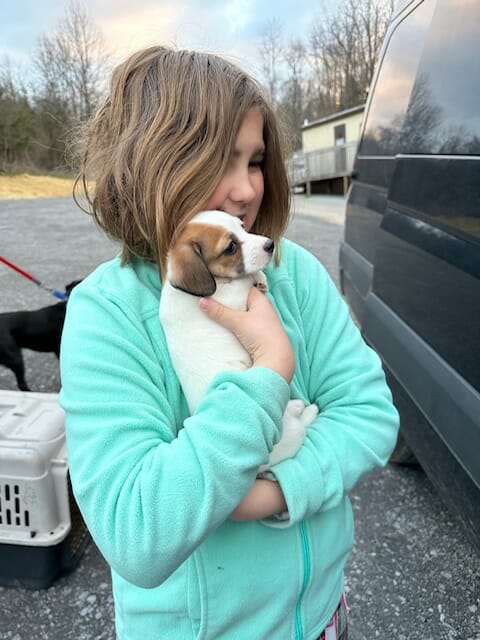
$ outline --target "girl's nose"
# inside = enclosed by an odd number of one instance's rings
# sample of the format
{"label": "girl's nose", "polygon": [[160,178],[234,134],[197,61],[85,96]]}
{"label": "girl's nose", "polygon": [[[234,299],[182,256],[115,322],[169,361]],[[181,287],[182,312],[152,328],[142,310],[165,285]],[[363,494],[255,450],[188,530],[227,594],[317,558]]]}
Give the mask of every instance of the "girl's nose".
{"label": "girl's nose", "polygon": [[235,172],[235,174],[232,178],[230,193],[230,200],[237,202],[244,202],[248,203],[254,199],[255,195],[255,190],[250,177],[248,169]]}

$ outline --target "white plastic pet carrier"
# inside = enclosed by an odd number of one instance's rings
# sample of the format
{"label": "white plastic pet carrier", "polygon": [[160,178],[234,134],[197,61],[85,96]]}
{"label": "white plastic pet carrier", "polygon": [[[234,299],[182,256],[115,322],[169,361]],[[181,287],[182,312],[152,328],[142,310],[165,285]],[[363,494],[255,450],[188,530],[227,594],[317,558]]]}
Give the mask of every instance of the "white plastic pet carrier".
{"label": "white plastic pet carrier", "polygon": [[58,394],[0,391],[0,585],[47,588],[58,575],[74,568],[88,540],[88,535],[71,491],[69,479],[64,426],[64,413],[58,403]]}

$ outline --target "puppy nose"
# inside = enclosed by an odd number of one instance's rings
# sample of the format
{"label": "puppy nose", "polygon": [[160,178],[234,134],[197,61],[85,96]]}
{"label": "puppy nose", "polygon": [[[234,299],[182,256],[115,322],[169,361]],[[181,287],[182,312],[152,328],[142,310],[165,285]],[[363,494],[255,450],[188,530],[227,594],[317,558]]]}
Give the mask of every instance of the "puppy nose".
{"label": "puppy nose", "polygon": [[263,248],[266,253],[272,254],[274,250],[274,241],[270,239],[269,239],[264,243]]}

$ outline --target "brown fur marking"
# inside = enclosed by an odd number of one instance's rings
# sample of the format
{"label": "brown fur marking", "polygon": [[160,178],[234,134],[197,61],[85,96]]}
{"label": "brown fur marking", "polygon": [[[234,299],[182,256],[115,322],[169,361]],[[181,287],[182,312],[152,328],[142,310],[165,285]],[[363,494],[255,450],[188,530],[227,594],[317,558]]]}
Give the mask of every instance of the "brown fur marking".
{"label": "brown fur marking", "polygon": [[[172,285],[194,295],[207,296],[214,294],[216,288],[215,277],[226,278],[237,278],[244,272],[243,260],[240,242],[233,233],[218,226],[196,222],[192,222],[187,225],[170,252],[170,281]],[[238,242],[238,248],[235,253],[228,255],[224,253],[232,240]]]}

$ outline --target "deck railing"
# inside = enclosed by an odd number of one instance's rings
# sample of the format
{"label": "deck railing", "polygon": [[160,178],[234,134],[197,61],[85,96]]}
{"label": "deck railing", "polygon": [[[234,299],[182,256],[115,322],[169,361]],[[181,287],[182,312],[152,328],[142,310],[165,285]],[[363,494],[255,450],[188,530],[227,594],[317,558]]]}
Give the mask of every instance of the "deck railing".
{"label": "deck railing", "polygon": [[347,176],[352,172],[357,146],[357,142],[352,142],[345,145],[335,146],[316,151],[295,153],[288,163],[288,170],[290,181],[293,186],[318,181]]}

